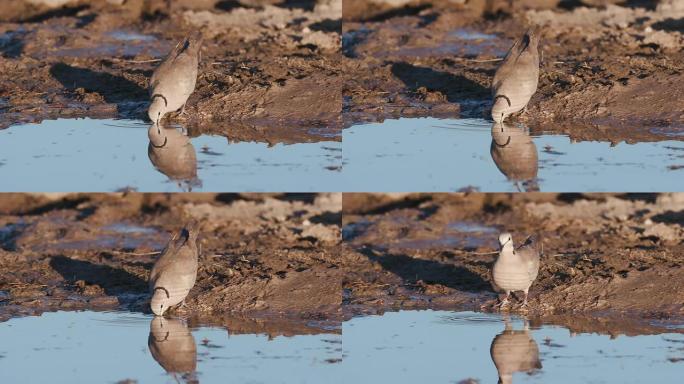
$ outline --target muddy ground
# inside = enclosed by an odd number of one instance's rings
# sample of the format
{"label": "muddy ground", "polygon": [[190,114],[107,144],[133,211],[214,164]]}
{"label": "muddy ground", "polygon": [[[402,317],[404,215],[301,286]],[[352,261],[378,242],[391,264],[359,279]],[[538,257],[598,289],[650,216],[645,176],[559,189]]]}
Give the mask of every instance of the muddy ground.
{"label": "muddy ground", "polygon": [[[197,86],[188,103],[187,116],[171,116],[172,120],[189,126],[191,134],[220,133],[233,140],[252,140],[287,143],[308,141],[339,140],[342,78],[340,62],[341,0],[263,1],[218,1],[106,0],[84,1],[75,0],[43,1],[13,0],[3,6],[0,29],[0,128],[47,119],[74,117],[147,119],[146,111],[148,103],[147,82],[158,62],[182,37],[199,30],[204,38]],[[55,3],[57,7],[48,7],[42,3]]]}
{"label": "muddy ground", "polygon": [[341,294],[341,274],[339,266],[339,250],[341,211],[341,194],[295,195],[164,194],[131,194],[5,195],[0,204],[0,322],[14,316],[33,315],[56,310],[128,310],[149,313],[148,276],[158,253],[183,223],[192,218],[200,220],[203,229],[199,240],[201,251],[197,283],[186,300],[188,307],[176,314],[189,317],[192,324],[228,325],[234,332],[261,332],[277,334],[318,332],[323,329],[339,330]]}
{"label": "muddy ground", "polygon": [[684,49],[684,3],[677,0],[647,1],[547,1],[543,0],[503,1],[468,1],[344,0],[343,51],[349,62],[351,75],[344,88],[344,126],[390,118],[427,116],[457,118],[490,117],[490,84],[499,62],[513,42],[531,25],[542,26],[540,49],[542,59],[538,91],[529,103],[527,115],[514,116],[515,120],[526,123],[533,133],[551,132],[569,134],[574,140],[629,141],[653,141],[680,136],[684,129]]}
{"label": "muddy ground", "polygon": [[541,240],[543,254],[538,278],[531,288],[529,310],[521,309],[518,302],[509,311],[527,315],[537,321],[562,324],[577,332],[648,333],[663,325],[682,324],[684,319],[684,194],[640,195],[565,195],[530,193],[513,195],[495,194],[443,194],[429,195],[403,194],[387,195],[345,194],[342,233],[345,245],[345,262],[354,266],[344,276],[343,308],[346,316],[379,313],[389,310],[431,308],[437,309],[497,311],[498,296],[490,286],[490,268],[496,257],[499,232],[510,231],[518,244],[530,234]]}

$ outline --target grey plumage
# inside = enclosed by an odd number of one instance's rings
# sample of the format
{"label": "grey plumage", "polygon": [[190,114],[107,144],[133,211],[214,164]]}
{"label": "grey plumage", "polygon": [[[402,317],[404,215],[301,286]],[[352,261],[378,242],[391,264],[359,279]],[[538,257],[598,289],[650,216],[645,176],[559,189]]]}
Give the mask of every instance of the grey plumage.
{"label": "grey plumage", "polygon": [[166,113],[178,110],[183,110],[188,99],[194,90],[197,77],[201,43],[201,37],[186,38],[180,42],[176,46],[155,70],[150,80],[149,91],[151,103],[147,113],[152,122],[158,123]]}
{"label": "grey plumage", "polygon": [[[536,146],[532,139],[522,127],[507,126],[503,123],[494,123],[491,130],[492,140],[490,148],[490,153],[493,160],[498,169],[510,180],[516,183],[520,182],[533,181],[537,178],[538,170],[538,154]],[[536,189],[536,183],[532,182],[532,189]]]}
{"label": "grey plumage", "polygon": [[162,316],[168,309],[182,303],[194,285],[196,280],[198,265],[198,259],[197,238],[199,234],[199,223],[193,222],[181,230],[180,234],[171,240],[154,265],[150,275],[149,286],[152,297],[150,305],[153,313],[158,316]]}
{"label": "grey plumage", "polygon": [[540,253],[533,239],[529,237],[519,248],[514,248],[514,244],[512,239],[512,235],[508,233],[504,233],[499,236],[499,241],[501,249],[499,255],[492,268],[492,278],[494,290],[505,292],[506,296],[501,304],[502,307],[506,305],[511,292],[522,291],[525,293],[523,306],[527,305],[528,290],[537,277],[540,265]]}
{"label": "grey plumage", "polygon": [[490,349],[490,355],[497,369],[499,377],[499,384],[512,384],[512,374],[516,372],[532,372],[543,367],[539,358],[539,349],[537,344],[530,334],[527,326],[522,330],[513,330],[507,321],[506,327],[504,331],[493,339]]}
{"label": "grey plumage", "polygon": [[184,182],[188,184],[188,188],[198,183],[197,176],[197,161],[196,152],[190,138],[177,129],[173,128],[165,128],[158,124],[152,124],[148,130],[149,145],[148,146],[148,157],[156,169],[171,179],[179,182]]}
{"label": "grey plumage", "polygon": [[538,50],[539,34],[536,29],[530,29],[512,46],[497,70],[492,83],[493,103],[491,116],[494,121],[501,122],[509,115],[517,112],[526,107],[530,99],[537,89],[539,74],[539,55]]}
{"label": "grey plumage", "polygon": [[177,319],[169,319],[162,317],[154,317],[150,324],[150,330],[148,340],[148,347],[154,359],[169,373],[193,373],[196,369],[197,353],[195,340],[187,326],[181,321]]}

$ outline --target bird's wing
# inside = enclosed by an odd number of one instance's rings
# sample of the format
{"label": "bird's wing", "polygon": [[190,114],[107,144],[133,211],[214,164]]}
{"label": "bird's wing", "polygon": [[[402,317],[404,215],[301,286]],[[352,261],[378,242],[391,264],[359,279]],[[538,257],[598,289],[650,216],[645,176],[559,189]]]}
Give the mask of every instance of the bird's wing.
{"label": "bird's wing", "polygon": [[539,37],[535,30],[529,29],[519,40],[518,38],[508,52],[495,74],[492,84],[493,91],[499,88],[504,81],[512,76],[525,75],[530,65],[536,62],[538,68],[538,56],[537,45]]}
{"label": "bird's wing", "polygon": [[[198,59],[199,55],[199,48],[202,38],[194,39],[187,37],[179,42],[151,75],[149,88],[151,92],[158,84],[162,75],[167,75],[178,70],[177,61],[192,60]],[[182,72],[185,69],[181,69]]]}
{"label": "bird's wing", "polygon": [[529,276],[531,281],[534,281],[537,277],[540,265],[540,252],[538,247],[538,243],[533,236],[528,236],[528,238],[517,248],[517,252],[526,264]]}

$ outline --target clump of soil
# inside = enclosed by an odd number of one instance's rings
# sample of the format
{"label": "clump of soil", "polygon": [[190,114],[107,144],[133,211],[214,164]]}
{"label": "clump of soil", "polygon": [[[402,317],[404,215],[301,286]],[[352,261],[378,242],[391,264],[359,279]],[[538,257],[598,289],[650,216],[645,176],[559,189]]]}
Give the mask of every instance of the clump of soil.
{"label": "clump of soil", "polygon": [[[577,140],[632,141],[652,141],[672,137],[684,128],[684,92],[679,85],[684,81],[682,21],[684,10],[677,2],[667,0],[658,2],[633,2],[629,4],[586,7],[597,2],[570,6],[557,1],[523,2],[463,2],[424,1],[406,2],[375,1],[368,4],[384,4],[388,9],[382,15],[365,19],[357,12],[344,15],[343,50],[354,70],[344,87],[344,126],[390,118],[426,116],[458,118],[479,117],[489,118],[491,105],[490,84],[499,62],[513,42],[531,25],[541,25],[542,40],[540,46],[542,60],[539,86],[524,115],[513,118],[527,122],[533,132],[562,132]],[[357,9],[364,6],[362,2],[351,1]],[[653,127],[666,127],[667,135]]]}
{"label": "clump of soil", "polygon": [[68,117],[110,118],[114,117],[146,119],[148,79],[161,58],[185,35],[198,31],[205,37],[196,89],[188,103],[187,116],[170,116],[171,120],[182,122],[196,132],[224,133],[232,138],[276,142],[339,140],[341,101],[342,69],[340,65],[341,0],[300,1],[295,4],[245,4],[221,1],[128,1],[118,5],[110,0],[62,2],[53,8],[39,2],[15,2],[11,11],[3,16],[10,21],[0,24],[0,112],[0,129],[16,124]]}
{"label": "clump of soil", "polygon": [[684,250],[684,194],[641,195],[560,195],[530,193],[517,195],[482,194],[410,195],[380,198],[376,195],[345,195],[343,225],[346,259],[355,266],[343,279],[344,295],[343,306],[347,315],[410,308],[439,308],[496,311],[498,299],[491,287],[490,270],[498,252],[497,236],[504,231],[512,232],[514,241],[521,242],[530,234],[540,240],[543,251],[539,276],[530,291],[530,305],[527,312],[516,305],[511,310],[551,321],[572,322],[575,316],[595,316],[651,323],[662,320],[681,322],[684,317],[684,264],[681,255]]}
{"label": "clump of soil", "polygon": [[299,319],[317,327],[339,324],[341,296],[341,273],[338,265],[341,212],[341,194],[261,195],[169,194],[125,194],[10,195],[1,208],[4,213],[0,218],[0,319],[57,310],[82,309],[119,309],[149,312],[148,276],[155,259],[171,237],[188,219],[197,219],[203,224],[199,242],[201,251],[197,281],[181,312],[202,323],[229,321],[249,330],[254,316],[270,319],[269,324],[279,317]]}

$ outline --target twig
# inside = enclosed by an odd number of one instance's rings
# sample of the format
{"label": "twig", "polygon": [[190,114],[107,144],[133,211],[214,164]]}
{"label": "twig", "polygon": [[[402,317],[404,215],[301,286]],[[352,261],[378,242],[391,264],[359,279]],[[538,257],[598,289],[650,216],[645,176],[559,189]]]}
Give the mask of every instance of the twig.
{"label": "twig", "polygon": [[502,61],[505,59],[503,58],[488,59],[482,60],[474,59],[460,58],[456,57],[458,58],[453,58],[453,59],[470,62],[478,63],[495,62]]}
{"label": "twig", "polygon": [[148,63],[152,63],[162,61],[162,59],[158,59],[140,60],[128,60],[118,59],[114,59],[115,61],[131,63],[136,64]]}
{"label": "twig", "polygon": [[467,252],[468,254],[473,255],[492,255],[499,254],[499,251],[492,251],[490,252]]}
{"label": "twig", "polygon": [[161,254],[161,251],[147,252],[142,253],[130,252],[112,251],[108,251],[111,253],[121,255],[140,256],[149,256],[154,255]]}

